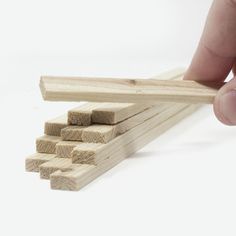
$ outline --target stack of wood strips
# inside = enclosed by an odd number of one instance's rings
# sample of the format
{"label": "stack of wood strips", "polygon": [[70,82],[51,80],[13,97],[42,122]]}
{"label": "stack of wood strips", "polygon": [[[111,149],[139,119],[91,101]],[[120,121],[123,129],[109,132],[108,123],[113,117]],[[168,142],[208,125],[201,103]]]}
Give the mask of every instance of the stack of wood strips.
{"label": "stack of wood strips", "polygon": [[[181,103],[158,103],[154,104],[130,103],[95,103],[89,102],[70,110],[66,114],[46,122],[44,128],[44,135],[36,139],[36,153],[26,158],[26,170],[30,172],[39,172],[42,179],[50,179],[50,184],[52,189],[67,190],[77,191],[96,178],[113,167],[126,158],[140,149],[163,133],[184,118],[195,111],[200,106],[195,104],[190,105]],[[175,70],[158,77],[157,78],[165,79],[169,80],[182,78],[183,70]]]}

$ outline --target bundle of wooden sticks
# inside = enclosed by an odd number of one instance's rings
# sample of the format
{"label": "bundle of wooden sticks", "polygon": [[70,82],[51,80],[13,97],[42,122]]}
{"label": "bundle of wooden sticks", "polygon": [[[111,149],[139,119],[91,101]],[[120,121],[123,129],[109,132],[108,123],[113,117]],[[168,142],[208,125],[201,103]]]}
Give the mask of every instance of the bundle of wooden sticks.
{"label": "bundle of wooden sticks", "polygon": [[[32,172],[40,172],[41,179],[50,179],[51,189],[70,190],[77,191],[96,178],[113,167],[126,158],[140,149],[163,133],[184,118],[195,111],[200,106],[196,104],[172,103],[116,103],[88,102],[76,108],[69,110],[68,113],[59,117],[46,122],[44,129],[44,136],[36,139],[36,153],[26,158],[26,170]],[[183,74],[183,70],[174,70],[156,77],[155,79],[170,80],[178,80],[182,78]]]}

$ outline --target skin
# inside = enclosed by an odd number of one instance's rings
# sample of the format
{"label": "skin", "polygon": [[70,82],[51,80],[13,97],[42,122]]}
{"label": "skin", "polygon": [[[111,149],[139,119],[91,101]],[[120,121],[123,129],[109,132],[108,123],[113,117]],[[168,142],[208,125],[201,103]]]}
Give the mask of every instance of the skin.
{"label": "skin", "polygon": [[[205,27],[197,49],[184,79],[203,81],[224,81],[229,74],[231,70],[234,72],[234,76],[236,75],[236,0],[214,0],[208,15]],[[216,97],[214,103],[214,111],[217,118],[223,123],[227,125],[236,125],[236,78],[235,76],[223,87],[221,88]]]}

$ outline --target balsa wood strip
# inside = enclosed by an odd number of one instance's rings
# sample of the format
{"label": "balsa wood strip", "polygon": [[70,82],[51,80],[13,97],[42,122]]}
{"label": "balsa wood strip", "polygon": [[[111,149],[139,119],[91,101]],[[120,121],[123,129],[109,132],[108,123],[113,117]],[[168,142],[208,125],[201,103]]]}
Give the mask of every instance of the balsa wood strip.
{"label": "balsa wood strip", "polygon": [[115,138],[118,134],[116,127],[116,125],[92,125],[83,130],[82,135],[81,137],[83,142],[90,143],[106,143]]}
{"label": "balsa wood strip", "polygon": [[116,124],[123,121],[128,118],[133,116],[143,111],[151,106],[152,105],[145,104],[125,103],[104,103],[101,107],[97,108],[92,111],[92,123],[95,124],[107,124],[109,125]]}
{"label": "balsa wood strip", "polygon": [[[123,133],[141,122],[140,119],[143,119],[143,114],[148,116],[148,113],[139,114],[151,107],[151,105],[146,104],[124,103],[102,103],[101,107],[93,109],[89,108],[89,115],[92,109],[92,122],[97,123],[110,124],[120,122],[115,126],[105,126],[93,125],[85,129],[82,129],[82,126],[70,127],[66,128],[61,131],[61,135],[63,140],[72,141],[97,142],[106,143],[111,140],[118,135]],[[184,73],[184,69],[176,69],[166,72],[155,77],[155,79],[168,79],[166,80],[175,79],[179,79]],[[78,117],[80,113],[79,107],[76,111]],[[84,109],[88,112],[88,110]]]}
{"label": "balsa wood strip", "polygon": [[[151,107],[151,105],[146,103],[142,104],[142,103],[135,104],[137,103],[103,103],[102,107],[97,108],[92,111],[92,123],[97,124],[116,124],[125,120],[147,109]],[[184,75],[185,70],[181,68],[176,68],[178,69],[171,70],[167,72],[158,75],[152,78],[152,79],[156,79],[169,80],[178,79]]]}
{"label": "balsa wood strip", "polygon": [[36,150],[39,154],[40,153],[55,154],[56,152],[56,144],[61,141],[62,141],[61,138],[62,137],[54,136],[45,135],[36,139]]}
{"label": "balsa wood strip", "polygon": [[67,141],[82,141],[82,134],[84,129],[88,127],[86,126],[69,126],[61,130],[61,136],[62,140]]}
{"label": "balsa wood strip", "polygon": [[129,143],[148,132],[149,130],[154,128],[161,123],[183,109],[188,105],[184,104],[179,104],[169,105],[165,104],[170,108],[165,109],[163,112],[159,113],[128,131],[112,140],[106,144],[100,144],[96,145],[96,143],[89,143],[91,144],[84,143],[84,144],[74,148],[71,154],[73,162],[74,163],[89,164],[93,164],[98,165],[100,162],[109,157],[109,155],[113,152],[116,147],[122,149],[126,143]]}
{"label": "balsa wood strip", "polygon": [[213,103],[215,97],[218,91],[225,83],[219,82],[209,82],[201,83],[194,81],[180,80],[182,81],[147,79],[128,79],[100,78],[78,77],[55,77],[46,76],[41,77],[40,86],[43,97],[45,100],[56,101],[82,101],[101,102],[150,103],[162,102],[197,103]]}
{"label": "balsa wood strip", "polygon": [[96,166],[92,165],[83,164],[81,165],[76,167],[71,170],[65,171],[61,171],[60,169],[50,174],[50,184],[52,189],[57,190],[62,190],[77,191],[79,190],[86,185],[103,173],[106,172],[105,168],[103,169],[97,168]]}
{"label": "balsa wood strip", "polygon": [[49,179],[51,174],[58,170],[65,171],[70,171],[74,169],[75,168],[81,166],[78,164],[73,164],[72,166],[72,162],[71,159],[65,158],[55,158],[51,160],[42,164],[39,166],[40,178],[45,179]]}
{"label": "balsa wood strip", "polygon": [[[75,147],[71,153],[72,162],[78,164],[87,164],[96,165],[100,164],[103,160],[107,158],[106,152],[104,156],[103,154],[104,150],[108,147],[110,147],[109,142],[108,144],[96,143],[84,143],[83,141],[79,147]],[[113,152],[115,150],[116,146],[114,144],[113,148]],[[127,141],[123,140],[124,143],[127,143],[125,142]]]}
{"label": "balsa wood strip", "polygon": [[54,119],[50,120],[46,122],[45,121],[44,129],[44,133],[45,135],[56,136],[60,136],[61,130],[66,127],[68,126],[67,121],[67,116],[66,114],[61,116],[60,116]]}
{"label": "balsa wood strip", "polygon": [[32,155],[31,155],[25,159],[25,167],[26,171],[31,172],[39,172],[39,166],[44,163],[50,161],[56,157],[56,155],[54,154],[37,153],[36,153]]}
{"label": "balsa wood strip", "polygon": [[127,131],[144,122],[157,114],[162,112],[170,106],[169,104],[159,104],[155,106],[153,106],[131,117],[115,125],[94,125],[90,126],[83,130],[82,135],[82,140],[83,142],[96,143],[107,143],[113,139],[117,136],[126,132]]}
{"label": "balsa wood strip", "polygon": [[[44,98],[47,100],[51,92],[47,92],[46,90],[53,90],[55,86],[56,78],[52,77],[42,76],[40,80],[40,86],[41,92]],[[161,74],[152,78],[152,79],[159,80],[179,80],[180,77],[183,77],[185,70],[181,68],[177,68]],[[59,78],[60,82],[62,83],[59,87],[63,88],[62,89],[69,86],[69,88],[74,81],[75,81],[74,78],[60,77]],[[77,117],[73,117],[72,115],[71,119],[68,120],[69,124],[76,124],[81,125],[81,122],[77,123]],[[89,113],[86,108],[87,105],[85,103],[85,113]],[[88,78],[84,78],[84,79],[85,84]],[[118,101],[111,101],[116,103],[120,101]],[[53,83],[49,83],[51,79]],[[88,117],[86,115],[86,123]],[[78,109],[74,109],[76,113],[76,111]],[[143,101],[143,103],[148,103]],[[48,77],[49,79],[49,80],[47,79]],[[59,93],[61,92],[59,91],[58,91]],[[80,106],[79,110],[81,108]],[[68,101],[70,100],[69,98]]]}
{"label": "balsa wood strip", "polygon": [[72,109],[68,111],[68,124],[72,125],[87,126],[92,124],[92,113],[93,109],[99,108],[99,107],[103,105],[100,103],[86,103],[76,108]]}
{"label": "balsa wood strip", "polygon": [[113,152],[109,157],[109,158],[104,160],[101,164],[97,166],[93,165],[89,165],[83,164],[77,167],[72,168],[74,164],[70,165],[71,170],[64,171],[58,170],[50,175],[50,181],[52,189],[63,190],[77,191],[107,171],[112,168],[127,157],[140,149],[153,140],[159,136],[190,114],[192,114],[198,107],[194,105],[191,105],[180,110],[168,119],[161,123],[144,134],[139,136],[138,138],[134,140],[130,143],[126,143],[122,148],[116,148]]}
{"label": "balsa wood strip", "polygon": [[73,149],[81,144],[81,142],[71,141],[61,141],[56,144],[56,154],[58,157],[67,158],[71,158],[71,153]]}

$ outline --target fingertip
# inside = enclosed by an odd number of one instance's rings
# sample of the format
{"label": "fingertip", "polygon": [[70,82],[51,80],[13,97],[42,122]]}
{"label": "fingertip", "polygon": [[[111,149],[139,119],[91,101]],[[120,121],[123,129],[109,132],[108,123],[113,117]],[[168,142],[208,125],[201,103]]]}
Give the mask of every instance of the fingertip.
{"label": "fingertip", "polygon": [[221,101],[220,97],[217,96],[215,99],[213,106],[214,113],[217,119],[222,123],[226,125],[230,126],[234,125],[227,119],[226,119],[221,110],[220,101]]}
{"label": "fingertip", "polygon": [[226,125],[232,126],[236,126],[236,79],[234,78],[219,90],[214,102],[214,112],[219,121]]}

